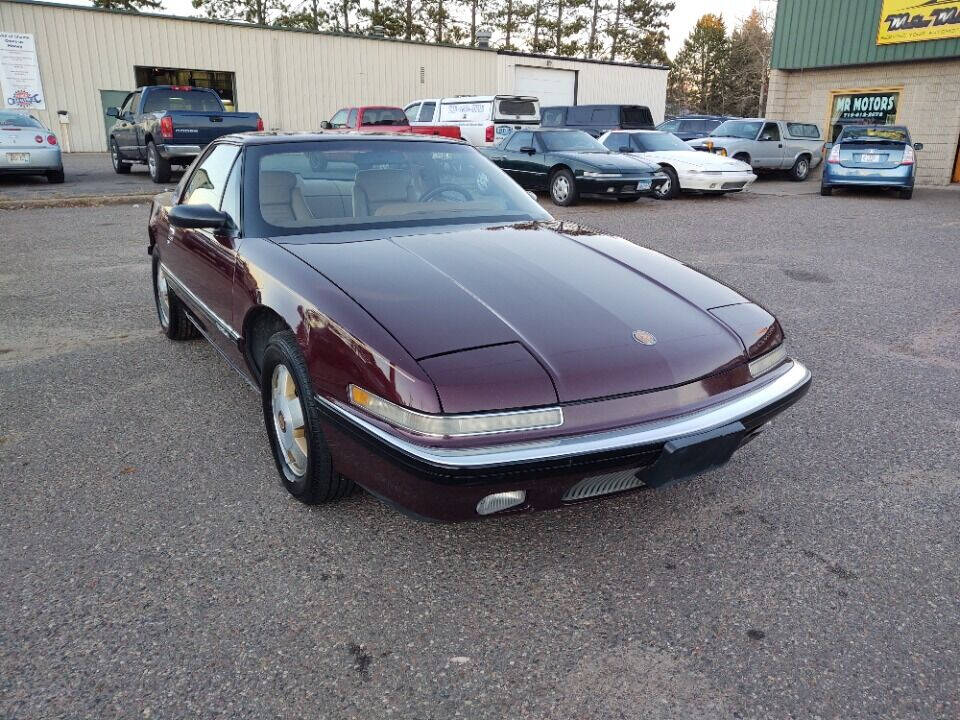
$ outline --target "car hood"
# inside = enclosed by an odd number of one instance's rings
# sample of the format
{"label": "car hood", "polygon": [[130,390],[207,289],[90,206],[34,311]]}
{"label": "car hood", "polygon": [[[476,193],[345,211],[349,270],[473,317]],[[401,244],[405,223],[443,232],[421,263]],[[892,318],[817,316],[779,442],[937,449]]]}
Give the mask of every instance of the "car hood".
{"label": "car hood", "polygon": [[587,166],[591,166],[602,171],[612,171],[625,173],[636,172],[655,173],[659,168],[638,158],[625,157],[618,153],[600,153],[564,151],[562,152],[552,152],[547,154],[553,157]]}
{"label": "car hood", "polygon": [[285,247],[339,286],[401,343],[426,368],[433,358],[507,344],[521,344],[549,376],[562,403],[675,386],[711,375],[745,360],[744,344],[731,328],[709,312],[708,308],[746,302],[741,295],[673,260],[623,240],[562,225],[528,224],[391,237],[368,241],[339,243],[285,243]]}
{"label": "car hood", "polygon": [[738,160],[714,154],[694,151],[663,151],[643,153],[644,158],[659,163],[669,163],[675,166],[680,165],[691,168],[696,168],[713,171],[746,171],[751,169],[749,165]]}

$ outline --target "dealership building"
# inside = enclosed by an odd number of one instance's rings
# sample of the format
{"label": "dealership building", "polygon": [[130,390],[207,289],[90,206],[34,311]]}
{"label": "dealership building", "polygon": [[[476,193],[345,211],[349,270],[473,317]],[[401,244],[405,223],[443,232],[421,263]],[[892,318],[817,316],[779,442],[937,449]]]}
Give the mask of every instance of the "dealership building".
{"label": "dealership building", "polygon": [[368,35],[350,35],[279,29],[239,23],[107,10],[25,0],[0,0],[0,79],[5,107],[20,107],[31,112],[59,133],[67,150],[76,151],[106,151],[107,130],[114,120],[105,116],[105,108],[119,105],[130,90],[140,85],[159,84],[191,85],[216,88],[229,109],[259,112],[268,128],[288,130],[316,129],[342,106],[375,104],[403,106],[416,99],[468,95],[518,94],[539,96],[543,105],[607,103],[648,105],[656,121],[663,120],[668,68],[523,54],[484,48],[469,48],[403,41]]}
{"label": "dealership building", "polygon": [[834,139],[844,124],[893,123],[908,126],[914,141],[925,145],[918,157],[918,183],[943,185],[960,181],[960,0],[838,0],[813,2],[809,0],[779,0],[768,99],[769,116],[820,125],[828,141]]}

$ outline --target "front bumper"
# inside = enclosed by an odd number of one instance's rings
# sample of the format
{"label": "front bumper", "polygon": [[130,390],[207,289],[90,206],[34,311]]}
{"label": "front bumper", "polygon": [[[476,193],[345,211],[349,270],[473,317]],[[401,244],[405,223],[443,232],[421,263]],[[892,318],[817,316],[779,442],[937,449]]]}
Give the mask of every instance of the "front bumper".
{"label": "front bumper", "polygon": [[[404,511],[425,518],[444,521],[478,518],[477,503],[491,493],[525,490],[526,502],[512,510],[544,510],[570,503],[568,491],[593,477],[628,472],[652,488],[724,463],[736,449],[753,437],[767,422],[800,399],[808,391],[812,374],[800,363],[791,359],[782,372],[770,372],[771,380],[757,379],[750,390],[696,412],[597,433],[468,448],[426,446],[398,437],[342,403],[317,396],[323,427],[337,470]],[[708,455],[706,465],[696,463],[699,450]]]}
{"label": "front bumper", "polygon": [[727,192],[744,191],[757,180],[757,176],[753,173],[748,171],[739,172],[697,173],[685,173],[679,176],[681,189],[685,191],[710,192]]}
{"label": "front bumper", "polygon": [[[60,146],[44,147],[39,145],[33,146],[16,147],[10,146],[0,146],[0,172],[14,174],[41,174],[47,171],[62,168],[62,156]],[[14,162],[10,159],[10,155],[28,153],[30,157],[27,163]]]}
{"label": "front bumper", "polygon": [[895,188],[904,187],[913,187],[915,179],[913,166],[903,166],[887,169],[857,168],[849,168],[836,164],[826,163],[823,175],[822,182],[825,187],[858,186],[891,187]]}
{"label": "front bumper", "polygon": [[639,197],[652,195],[656,188],[666,182],[666,176],[661,176],[643,175],[639,176],[614,178],[592,178],[577,176],[575,180],[578,192],[583,195],[611,197]]}
{"label": "front bumper", "polygon": [[158,153],[165,159],[180,159],[191,160],[200,154],[202,148],[198,145],[176,145],[162,144],[157,146]]}

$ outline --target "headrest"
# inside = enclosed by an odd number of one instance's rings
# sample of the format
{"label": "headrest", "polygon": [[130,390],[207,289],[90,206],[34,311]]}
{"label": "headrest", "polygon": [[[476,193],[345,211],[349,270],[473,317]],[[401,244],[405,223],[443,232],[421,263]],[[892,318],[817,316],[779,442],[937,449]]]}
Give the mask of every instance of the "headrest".
{"label": "headrest", "polygon": [[286,171],[261,171],[259,175],[260,189],[260,204],[290,203],[293,189],[297,183],[297,178],[294,173]]}
{"label": "headrest", "polygon": [[407,200],[409,187],[412,181],[412,177],[409,171],[401,169],[377,169],[373,170],[364,170],[357,173],[355,183],[355,190],[364,192],[368,201],[376,203]]}

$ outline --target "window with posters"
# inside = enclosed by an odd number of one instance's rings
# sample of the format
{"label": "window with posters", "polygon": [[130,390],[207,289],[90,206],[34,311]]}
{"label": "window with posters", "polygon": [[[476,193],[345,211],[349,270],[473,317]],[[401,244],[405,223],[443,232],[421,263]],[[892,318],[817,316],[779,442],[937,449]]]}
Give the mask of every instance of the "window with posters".
{"label": "window with posters", "polygon": [[828,125],[830,129],[830,140],[835,141],[845,125],[857,124],[876,125],[892,124],[896,122],[900,99],[900,88],[886,89],[850,90],[832,91],[831,96],[830,112]]}

